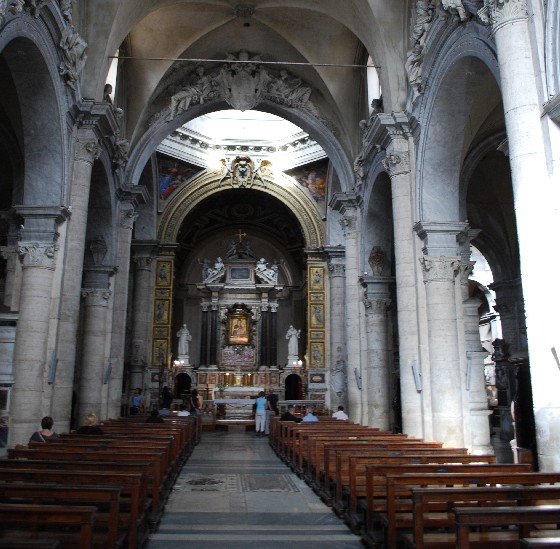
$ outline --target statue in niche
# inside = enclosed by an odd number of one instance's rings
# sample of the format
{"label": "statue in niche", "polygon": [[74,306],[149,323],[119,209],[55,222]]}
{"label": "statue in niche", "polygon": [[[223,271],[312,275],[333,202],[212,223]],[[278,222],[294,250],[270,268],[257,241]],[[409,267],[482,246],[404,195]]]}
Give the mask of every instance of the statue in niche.
{"label": "statue in niche", "polygon": [[206,69],[199,65],[196,69],[197,80],[193,84],[185,86],[182,90],[176,93],[171,97],[170,112],[166,121],[172,121],[175,117],[188,109],[191,103],[198,103],[202,104],[207,97],[213,92],[214,84],[212,77],[204,74]]}
{"label": "statue in niche", "polygon": [[207,275],[203,282],[207,283],[216,282],[225,274],[225,266],[223,262],[221,257],[218,257],[215,262],[213,267],[208,267]]}
{"label": "statue in niche", "polygon": [[374,246],[371,251],[369,256],[368,261],[372,269],[372,274],[375,276],[382,276],[383,274],[386,258],[382,248],[378,246]]}
{"label": "statue in niche", "polygon": [[268,268],[268,264],[264,258],[260,258],[257,262],[255,269],[255,274],[262,282],[276,284],[278,280],[278,267],[277,263],[273,264],[271,268]]}
{"label": "statue in niche", "polygon": [[301,330],[298,330],[293,327],[291,324],[285,336],[288,341],[288,357],[294,356],[298,357],[298,341],[300,334]]}
{"label": "statue in niche", "polygon": [[189,342],[193,339],[188,329],[186,324],[183,324],[177,333],[178,341],[178,354],[181,356],[187,356],[189,352]]}

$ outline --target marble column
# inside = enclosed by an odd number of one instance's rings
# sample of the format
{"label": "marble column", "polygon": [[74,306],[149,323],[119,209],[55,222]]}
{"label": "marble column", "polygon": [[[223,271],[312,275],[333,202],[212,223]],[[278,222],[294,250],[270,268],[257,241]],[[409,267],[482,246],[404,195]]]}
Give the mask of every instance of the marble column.
{"label": "marble column", "polygon": [[154,240],[132,241],[132,259],[134,263],[134,285],[133,308],[134,312],[132,326],[132,341],[133,349],[130,367],[129,384],[130,388],[140,387],[145,389],[144,376],[145,369],[150,366],[151,358],[150,346],[151,338],[152,314],[154,275],[153,267],[154,257],[157,248],[158,242]]}
{"label": "marble column", "polygon": [[208,354],[208,327],[209,323],[208,316],[209,318],[208,304],[203,303],[201,306],[201,321],[200,344],[200,349],[199,366],[203,367],[207,367],[209,365]]}
{"label": "marble column", "polygon": [[[541,108],[546,99],[541,90],[542,75],[531,27],[533,23],[529,17],[526,0],[486,0],[484,9],[495,37],[507,134],[519,247],[521,272],[527,317],[528,346],[531,363],[538,366],[531,369],[539,464],[541,470],[558,470],[560,466],[560,401],[558,397],[558,383],[550,383],[551,379],[558,381],[560,364],[556,358],[560,351],[560,342],[555,322],[550,322],[550,312],[560,309],[560,287],[557,281],[557,274],[560,269],[560,258],[555,254],[547,254],[547,267],[543,269],[543,235],[554,235],[559,233],[558,205],[560,201],[558,185],[548,170]],[[547,296],[543,300],[543,288]]]}
{"label": "marble column", "polygon": [[433,437],[429,404],[423,397],[427,392],[418,391],[413,373],[413,365],[421,372],[423,359],[420,353],[420,338],[418,324],[418,267],[414,236],[412,229],[413,221],[414,189],[415,181],[410,159],[415,156],[407,118],[403,113],[394,113],[390,115],[381,115],[377,117],[373,130],[383,138],[386,145],[385,167],[391,179],[396,285],[397,311],[399,342],[400,384],[403,432],[413,436],[429,438]]}
{"label": "marble column", "polygon": [[99,158],[101,151],[98,140],[88,133],[76,141],[75,145],[70,196],[70,204],[72,208],[72,216],[68,223],[69,229],[66,235],[66,251],[64,259],[64,270],[60,311],[60,326],[57,347],[57,369],[53,392],[53,402],[51,412],[58,430],[67,431],[70,427],[72,400],[76,362],[76,344],[80,306],[80,297],[86,233],[92,165]]}
{"label": "marble column", "polygon": [[458,310],[462,310],[462,334],[460,339],[465,347],[461,352],[463,356],[466,385],[465,384],[466,396],[464,400],[464,414],[470,420],[464,422],[465,444],[476,454],[494,454],[491,442],[489,417],[492,412],[489,410],[485,384],[484,361],[488,354],[482,346],[480,338],[480,317],[479,308],[482,303],[481,299],[469,297],[469,278],[476,262],[470,261],[470,242],[479,235],[480,230],[468,228],[464,233],[458,236],[461,252],[461,261],[459,267],[459,275],[460,285],[458,294],[457,305]]}
{"label": "marble column", "polygon": [[457,314],[455,303],[455,279],[458,273],[459,265],[459,257],[425,256],[421,259],[425,281],[428,320],[433,428],[435,439],[447,445],[460,447],[464,446],[462,391],[464,386],[460,369],[458,351]]}
{"label": "marble column", "polygon": [[277,315],[278,307],[277,303],[271,303],[270,306],[269,329],[269,333],[268,337],[269,341],[269,358],[270,366],[276,369],[278,368],[277,347],[278,332],[277,324]]}
{"label": "marble column", "polygon": [[[114,277],[113,288],[113,312],[110,361],[112,366],[108,383],[107,408],[105,413],[107,417],[118,417],[121,413],[121,408],[123,397],[123,384],[125,355],[126,333],[131,245],[132,235],[134,224],[137,218],[136,209],[130,202],[119,202],[119,220],[117,236],[117,256],[119,263],[119,267]],[[145,354],[146,348],[141,346]],[[142,388],[146,385],[138,385]]]}
{"label": "marble column", "polygon": [[368,397],[367,408],[367,426],[376,427],[382,430],[390,430],[391,402],[390,377],[392,365],[392,360],[388,338],[389,332],[389,320],[388,313],[391,303],[387,280],[381,281],[363,280],[366,288],[366,297],[363,301],[365,312],[367,342],[366,387]]}
{"label": "marble column", "polygon": [[115,271],[111,268],[103,267],[85,267],[84,285],[82,296],[84,305],[83,322],[83,337],[78,402],[78,424],[82,426],[86,416],[92,412],[96,414],[100,420],[105,419],[102,390],[108,364],[107,341],[108,307],[111,294],[109,287],[109,276]]}
{"label": "marble column", "polygon": [[68,216],[68,212],[60,207],[19,206],[16,211],[24,219],[18,251],[23,263],[22,269],[21,292],[17,334],[14,350],[13,368],[14,376],[14,383],[11,401],[11,410],[17,410],[17,414],[10,421],[9,445],[26,444],[42,415],[42,404],[43,384],[46,378],[46,370],[49,366],[47,351],[49,332],[52,288],[58,248],[56,242],[58,233],[56,229]]}
{"label": "marble column", "polygon": [[362,402],[362,377],[360,327],[360,315],[361,311],[360,296],[361,290],[359,282],[360,274],[359,245],[359,239],[361,231],[361,212],[356,203],[349,199],[343,206],[341,223],[344,231],[346,247],[345,292],[345,331],[346,337],[348,414],[351,421],[362,423]]}
{"label": "marble column", "polygon": [[347,374],[344,314],[345,304],[345,251],[338,248],[326,248],[325,251],[328,258],[329,300],[329,333],[330,343],[326,359],[329,366],[329,389],[326,396],[326,406],[335,411],[341,404],[346,410],[348,406],[347,397]]}

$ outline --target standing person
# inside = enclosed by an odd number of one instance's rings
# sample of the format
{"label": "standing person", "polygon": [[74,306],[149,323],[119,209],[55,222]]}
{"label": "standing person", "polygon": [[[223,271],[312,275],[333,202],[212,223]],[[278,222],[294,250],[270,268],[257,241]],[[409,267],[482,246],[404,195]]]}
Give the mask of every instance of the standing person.
{"label": "standing person", "polygon": [[173,399],[173,395],[170,390],[167,386],[164,386],[162,392],[162,401],[161,408],[170,410]]}
{"label": "standing person", "polygon": [[298,423],[302,421],[302,419],[301,418],[296,416],[295,413],[295,409],[293,405],[288,405],[287,411],[283,413],[281,417],[280,416],[280,421],[292,421]]}
{"label": "standing person", "polygon": [[269,436],[270,430],[270,419],[273,414],[278,416],[278,395],[275,394],[272,388],[269,389],[269,393],[266,398],[269,406],[266,410],[265,423],[265,434]]}
{"label": "standing person", "polygon": [[51,416],[44,416],[41,421],[41,430],[34,432],[30,438],[29,442],[45,442],[49,439],[55,438],[59,438],[59,434],[58,434],[52,430],[53,424],[54,422]]}
{"label": "standing person", "polygon": [[193,389],[191,392],[191,411],[190,409],[191,415],[200,415],[200,411],[202,407],[203,401],[202,397],[199,395],[197,389]]}
{"label": "standing person", "polygon": [[338,420],[348,420],[349,416],[344,412],[344,408],[341,404],[340,406],[339,404],[337,412],[333,413],[332,417]]}
{"label": "standing person", "polygon": [[79,428],[76,432],[77,434],[86,435],[103,435],[104,433],[102,429],[98,425],[98,421],[97,417],[95,413],[90,413],[85,417],[84,425]]}
{"label": "standing person", "polygon": [[269,409],[269,404],[265,396],[264,391],[260,391],[255,401],[255,422],[256,420],[255,428],[257,436],[265,435],[265,431],[266,411],[268,407]]}
{"label": "standing person", "polygon": [[305,422],[318,422],[318,418],[313,413],[313,411],[311,407],[307,407],[306,412],[307,412],[305,416],[303,417],[302,421]]}
{"label": "standing person", "polygon": [[141,388],[136,388],[131,398],[130,403],[130,407],[129,411],[130,415],[136,415],[143,410],[144,404],[144,397],[142,396],[142,392]]}

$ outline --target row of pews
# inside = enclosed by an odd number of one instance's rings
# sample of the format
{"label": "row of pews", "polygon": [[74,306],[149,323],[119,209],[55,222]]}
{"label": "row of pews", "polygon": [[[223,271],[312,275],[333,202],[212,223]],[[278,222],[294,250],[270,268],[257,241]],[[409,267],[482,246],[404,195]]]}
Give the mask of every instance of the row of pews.
{"label": "row of pews", "polygon": [[28,446],[9,449],[7,459],[0,459],[0,549],[40,548],[105,549],[119,548],[138,549],[144,545],[150,532],[156,530],[169,494],[181,469],[200,439],[201,425],[200,416],[166,417],[163,424],[145,424],[146,415],[106,420],[102,426],[104,434],[99,436],[86,436],[69,433],[43,443],[32,442]]}
{"label": "row of pews", "polygon": [[403,547],[414,549],[481,548],[560,547],[560,472],[548,473],[534,472],[530,464],[497,464],[494,455],[472,455],[464,448],[446,448],[441,444],[383,431],[329,418],[320,418],[319,423],[298,423],[272,418],[270,443],[278,456],[312,487],[315,492],[342,517],[355,534],[361,535],[365,547],[392,549]]}

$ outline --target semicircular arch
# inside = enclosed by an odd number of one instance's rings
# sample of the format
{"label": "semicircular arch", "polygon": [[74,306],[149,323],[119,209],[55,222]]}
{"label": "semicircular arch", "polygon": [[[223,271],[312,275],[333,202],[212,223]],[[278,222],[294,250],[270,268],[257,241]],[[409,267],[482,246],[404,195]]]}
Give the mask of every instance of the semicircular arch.
{"label": "semicircular arch", "polygon": [[[223,175],[217,172],[207,172],[193,182],[177,192],[164,211],[158,226],[158,239],[165,242],[176,242],[183,222],[194,208],[208,198],[231,187],[218,184]],[[295,185],[289,187],[280,184],[276,178],[264,177],[265,184],[252,187],[251,191],[264,193],[278,200],[295,213],[300,223],[306,249],[318,248],[324,245],[326,237],[324,223],[318,210],[306,195],[304,190]]]}

